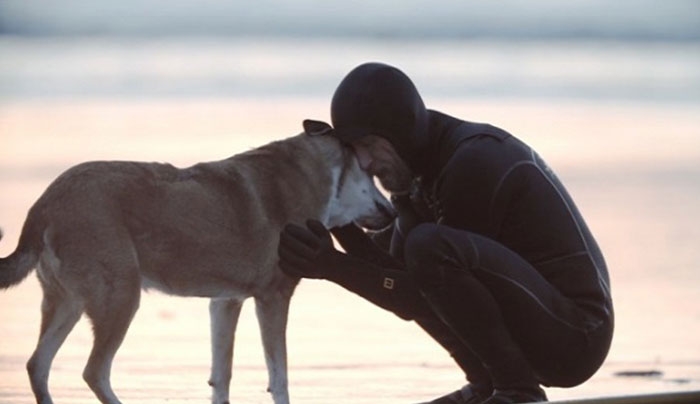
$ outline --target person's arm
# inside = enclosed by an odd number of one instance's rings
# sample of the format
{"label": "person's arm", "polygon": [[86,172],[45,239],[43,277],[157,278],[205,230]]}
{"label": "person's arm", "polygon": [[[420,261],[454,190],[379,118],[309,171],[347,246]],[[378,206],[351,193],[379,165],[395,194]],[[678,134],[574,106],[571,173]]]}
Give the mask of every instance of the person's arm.
{"label": "person's arm", "polygon": [[291,224],[287,225],[280,235],[280,242],[278,250],[280,260],[279,265],[283,272],[291,277],[319,279],[327,279],[335,283],[406,320],[426,315],[430,310],[411,277],[404,269],[386,268],[367,260],[343,253],[335,249],[330,233],[319,221],[309,220],[304,227]]}
{"label": "person's arm", "polygon": [[347,253],[352,256],[358,257],[370,262],[386,268],[403,269],[403,265],[386,251],[382,250],[361,228],[352,223],[345,226],[332,228],[330,231]]}

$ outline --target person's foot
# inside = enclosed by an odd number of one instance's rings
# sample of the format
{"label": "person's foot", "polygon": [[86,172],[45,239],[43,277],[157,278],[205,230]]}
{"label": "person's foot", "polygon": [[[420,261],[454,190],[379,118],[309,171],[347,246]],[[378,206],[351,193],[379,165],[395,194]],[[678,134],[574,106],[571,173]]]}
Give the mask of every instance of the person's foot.
{"label": "person's foot", "polygon": [[479,404],[508,404],[523,403],[546,402],[548,401],[545,393],[540,387],[532,390],[495,390],[492,395],[483,401],[479,402]]}
{"label": "person's foot", "polygon": [[459,390],[453,392],[428,402],[420,403],[421,404],[479,404],[489,398],[489,394],[474,390],[471,385],[467,384]]}

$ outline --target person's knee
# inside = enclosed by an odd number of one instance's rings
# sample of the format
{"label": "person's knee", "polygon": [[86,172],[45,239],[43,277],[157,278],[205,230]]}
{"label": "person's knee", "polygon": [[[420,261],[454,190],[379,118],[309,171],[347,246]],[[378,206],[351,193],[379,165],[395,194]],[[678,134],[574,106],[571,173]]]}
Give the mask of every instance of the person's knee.
{"label": "person's knee", "polygon": [[432,264],[437,256],[436,252],[439,247],[441,238],[440,234],[439,225],[432,223],[423,223],[413,228],[406,237],[404,247],[404,259],[409,270],[413,270],[419,268]]}
{"label": "person's knee", "polygon": [[408,235],[405,241],[404,250],[404,257],[407,269],[421,290],[426,292],[443,288],[445,280],[444,268],[441,264],[446,254],[443,250],[444,246],[440,226],[432,223],[424,223],[414,228]]}
{"label": "person's knee", "polygon": [[439,287],[446,282],[451,282],[456,277],[471,273],[470,269],[478,259],[478,254],[474,248],[468,233],[464,232],[459,232],[444,226],[432,223],[424,223],[415,227],[407,236],[404,246],[404,257],[407,269],[422,288]]}

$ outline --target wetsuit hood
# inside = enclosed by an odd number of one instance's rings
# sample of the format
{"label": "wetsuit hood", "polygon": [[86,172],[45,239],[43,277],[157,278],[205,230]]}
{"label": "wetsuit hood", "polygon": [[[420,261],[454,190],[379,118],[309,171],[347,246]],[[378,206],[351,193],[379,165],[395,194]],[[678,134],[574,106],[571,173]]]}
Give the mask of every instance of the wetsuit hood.
{"label": "wetsuit hood", "polygon": [[428,113],[418,92],[411,80],[397,68],[382,63],[366,63],[355,68],[341,81],[334,94],[331,104],[331,117],[335,135],[345,142],[350,142],[370,134],[380,136],[388,140],[394,147],[400,156],[414,172],[418,171],[421,153],[428,143]]}

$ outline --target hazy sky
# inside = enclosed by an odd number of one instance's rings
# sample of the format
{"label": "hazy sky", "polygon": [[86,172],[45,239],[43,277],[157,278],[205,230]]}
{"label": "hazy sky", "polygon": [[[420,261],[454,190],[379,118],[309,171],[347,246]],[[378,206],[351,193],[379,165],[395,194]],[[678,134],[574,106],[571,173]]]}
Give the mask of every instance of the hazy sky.
{"label": "hazy sky", "polygon": [[17,0],[0,0],[0,33],[36,35],[285,35],[412,37],[450,36],[463,37],[506,37],[510,38],[575,37],[670,40],[700,40],[700,0],[529,0],[468,1],[454,0],[435,2],[424,0],[394,0],[390,1],[360,0],[352,1],[284,0],[235,1],[199,0],[173,1],[163,0],[125,0],[106,2],[74,0],[55,1]]}

